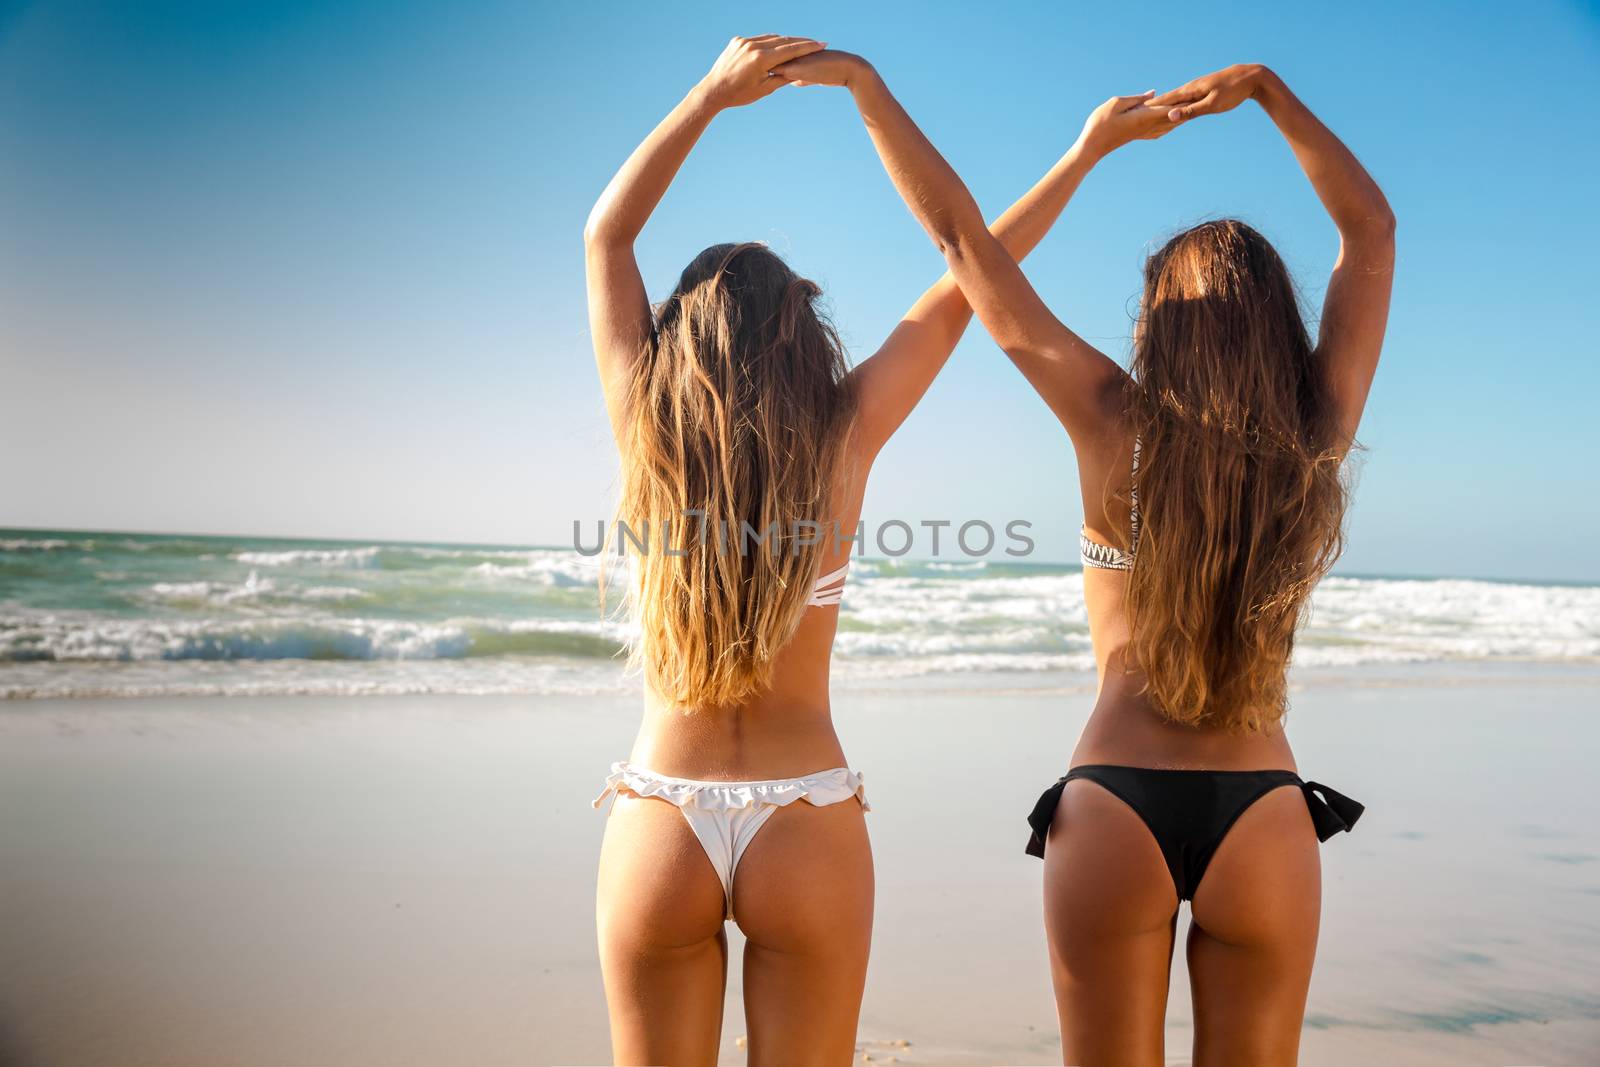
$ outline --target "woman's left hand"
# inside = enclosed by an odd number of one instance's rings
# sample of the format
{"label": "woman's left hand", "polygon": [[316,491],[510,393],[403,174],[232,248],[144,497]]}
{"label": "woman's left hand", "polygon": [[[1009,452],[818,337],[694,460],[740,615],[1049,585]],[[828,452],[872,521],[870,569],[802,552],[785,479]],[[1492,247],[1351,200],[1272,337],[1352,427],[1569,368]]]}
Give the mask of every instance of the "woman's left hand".
{"label": "woman's left hand", "polygon": [[1095,109],[1087,119],[1080,137],[1080,143],[1098,155],[1105,155],[1134,140],[1159,138],[1172,130],[1175,126],[1167,116],[1167,109],[1150,106],[1154,91],[1136,95],[1112,97]]}

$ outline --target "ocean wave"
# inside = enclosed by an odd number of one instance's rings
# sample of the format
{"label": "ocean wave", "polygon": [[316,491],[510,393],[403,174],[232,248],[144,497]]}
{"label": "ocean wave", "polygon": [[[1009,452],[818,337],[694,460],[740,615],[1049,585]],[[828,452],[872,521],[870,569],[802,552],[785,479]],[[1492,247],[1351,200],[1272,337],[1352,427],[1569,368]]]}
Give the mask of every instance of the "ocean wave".
{"label": "ocean wave", "polygon": [[214,605],[233,604],[245,601],[258,601],[279,591],[272,579],[263,579],[253,569],[244,582],[236,584],[203,580],[177,583],[161,582],[150,586],[146,594],[150,598],[177,604],[210,604]]}
{"label": "ocean wave", "polygon": [[600,567],[596,560],[565,551],[533,549],[448,549],[413,546],[366,545],[342,548],[250,549],[231,553],[232,561],[249,566],[309,570],[347,569],[369,571],[439,573],[439,581],[460,581],[463,575],[491,581],[536,582],[554,587],[567,588],[596,587]]}
{"label": "ocean wave", "polygon": [[371,599],[372,594],[363,590],[349,587],[329,586],[315,586],[302,591],[298,594],[305,599],[315,602],[345,602],[355,600]]}
{"label": "ocean wave", "polygon": [[360,548],[340,549],[302,549],[271,551],[244,551],[233,554],[232,559],[250,565],[278,567],[304,565],[336,567],[366,568],[376,566],[379,555],[382,550],[379,546],[368,546]]}
{"label": "ocean wave", "polygon": [[491,561],[479,562],[468,569],[471,574],[489,580],[510,580],[514,582],[531,582],[559,588],[596,588],[599,576],[598,566],[586,560],[569,558],[563,555],[538,557],[515,563],[503,563]]}
{"label": "ocean wave", "polygon": [[[373,600],[373,594],[366,590],[345,586],[316,586],[304,587],[264,577],[253,568],[241,583],[205,580],[182,582],[157,582],[131,595],[133,600],[157,603],[174,608],[243,608],[268,605],[282,607],[308,603],[312,605],[348,603]],[[129,573],[113,573],[104,577],[108,580],[128,579]]]}
{"label": "ocean wave", "polygon": [[62,539],[54,538],[33,539],[29,538],[9,538],[0,540],[0,551],[9,552],[49,552],[73,547],[74,542]]}
{"label": "ocean wave", "polygon": [[0,618],[0,663],[32,662],[198,660],[392,660],[485,657],[522,654],[556,654],[581,658],[608,658],[616,655],[626,639],[623,628],[611,623],[535,620],[450,619],[437,622],[367,618],[125,619],[44,613]]}
{"label": "ocean wave", "polygon": [[1503,658],[1581,660],[1600,658],[1600,587],[1537,585],[1458,579],[1368,579],[1329,577],[1314,592],[1310,617],[1300,637],[1297,662],[1326,664]]}
{"label": "ocean wave", "polygon": [[143,539],[133,536],[109,536],[98,535],[63,537],[12,537],[0,538],[0,553],[63,553],[124,552],[144,554],[150,553],[191,556],[205,545],[203,541],[185,538],[159,537]]}

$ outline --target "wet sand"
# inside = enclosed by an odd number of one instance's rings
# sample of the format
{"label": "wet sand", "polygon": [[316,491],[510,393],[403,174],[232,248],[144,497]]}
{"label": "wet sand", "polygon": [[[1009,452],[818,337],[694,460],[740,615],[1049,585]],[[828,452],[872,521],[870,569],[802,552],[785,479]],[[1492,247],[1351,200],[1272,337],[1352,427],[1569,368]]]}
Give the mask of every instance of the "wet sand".
{"label": "wet sand", "polygon": [[[609,761],[626,753],[637,718],[632,698],[432,697],[20,701],[0,706],[0,1063],[12,1067],[437,1064],[598,1064],[610,1061],[592,929],[592,888],[602,817],[588,806]],[[1600,723],[1600,672],[1532,668],[1459,675],[1399,671],[1312,681],[1296,695],[1291,730],[1303,772],[1369,804],[1363,824],[1326,845],[1324,927],[1300,1060],[1305,1064],[1581,1064],[1600,1047],[1600,839],[1591,784]],[[840,694],[837,719],[853,763],[866,773],[879,884],[874,954],[861,1026],[863,1051],[911,1064],[1046,1064],[1060,1061],[1039,916],[1040,863],[1023,855],[1026,811],[1063,768],[1092,697],[1078,688],[967,692],[905,689]],[[1186,974],[1178,954],[1169,1013],[1169,1062],[1184,1063],[1191,1034]],[[723,1062],[743,1063],[735,933]]]}

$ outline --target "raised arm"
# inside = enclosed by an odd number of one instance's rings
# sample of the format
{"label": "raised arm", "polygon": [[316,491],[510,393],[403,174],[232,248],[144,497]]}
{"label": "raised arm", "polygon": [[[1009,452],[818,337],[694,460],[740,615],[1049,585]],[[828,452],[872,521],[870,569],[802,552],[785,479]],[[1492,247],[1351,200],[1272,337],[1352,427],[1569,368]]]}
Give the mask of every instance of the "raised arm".
{"label": "raised arm", "polygon": [[[874,69],[858,56],[829,51],[814,53],[785,65],[778,73],[801,84],[841,85],[850,89],[883,164],[900,194],[946,259],[952,279],[995,340],[1017,364],[1077,441],[1099,433],[1116,404],[1122,372],[1115,363],[1071,332],[1045,306],[1019,268],[1012,252],[1023,253],[1040,239],[1092,163],[1117,144],[1138,137],[1157,136],[1167,128],[1164,112],[1144,106],[1142,97],[1117,98],[1103,106],[1109,123],[1096,124],[1097,134],[1081,140],[1041,184],[995,224],[1005,241],[990,231],[965,185],[896,101]],[[965,310],[951,302],[946,309],[964,316]]]}
{"label": "raised arm", "polygon": [[1179,123],[1197,116],[1230,110],[1249,98],[1257,101],[1283,135],[1341,236],[1340,252],[1327,287],[1317,348],[1337,405],[1344,444],[1354,438],[1379,359],[1389,311],[1395,255],[1395,218],[1380,188],[1352,153],[1268,68],[1257,64],[1232,66],[1153,99],[1152,104],[1168,109],[1170,122]]}
{"label": "raised arm", "polygon": [[[856,438],[873,452],[882,446],[914,408],[948,358],[970,322],[972,307],[952,272],[947,272],[916,302],[881,348],[855,369],[860,405]],[[1086,121],[1080,135],[1053,167],[988,228],[1009,256],[1019,263],[1036,247],[1053,226],[1085,177],[1102,157],[1153,124],[1146,116],[1130,116],[1130,111],[1154,94],[1114,98],[1097,107]],[[1035,376],[1049,380],[1053,375],[1047,364],[1034,365]],[[1072,382],[1056,383],[1070,396]]]}
{"label": "raised arm", "polygon": [[826,47],[823,43],[802,38],[767,35],[732,39],[710,71],[632,153],[602,193],[589,216],[584,232],[589,318],[593,344],[613,430],[621,425],[620,416],[632,368],[651,330],[651,311],[632,245],[711,119],[721,110],[755,102],[787,82],[771,74],[774,66]]}

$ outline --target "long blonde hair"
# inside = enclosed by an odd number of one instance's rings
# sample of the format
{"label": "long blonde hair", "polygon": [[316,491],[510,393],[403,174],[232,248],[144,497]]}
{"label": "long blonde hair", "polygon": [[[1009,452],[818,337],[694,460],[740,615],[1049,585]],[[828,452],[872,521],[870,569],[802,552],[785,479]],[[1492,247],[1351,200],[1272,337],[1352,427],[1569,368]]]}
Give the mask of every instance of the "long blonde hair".
{"label": "long blonde hair", "polygon": [[1126,598],[1132,627],[1131,660],[1147,675],[1147,692],[1160,713],[1177,723],[1260,730],[1278,722],[1286,711],[1286,669],[1312,589],[1341,552],[1348,489],[1341,472],[1346,443],[1338,441],[1328,384],[1302,317],[1292,279],[1275,250],[1260,233],[1236,219],[1206,222],[1175,236],[1147,261],[1141,316],[1135,338],[1130,410],[1143,447],[1137,487],[1143,522]]}
{"label": "long blonde hair", "polygon": [[632,377],[621,436],[622,482],[616,523],[649,540],[633,557],[630,606],[638,631],[630,653],[654,691],[671,704],[687,709],[734,705],[770,685],[775,657],[796,631],[817,578],[824,543],[809,545],[815,533],[798,524],[828,522],[854,404],[843,346],[828,319],[818,310],[819,286],[797,275],[763,243],[739,243],[709,247],[687,266],[673,294],[656,309],[654,327]]}

